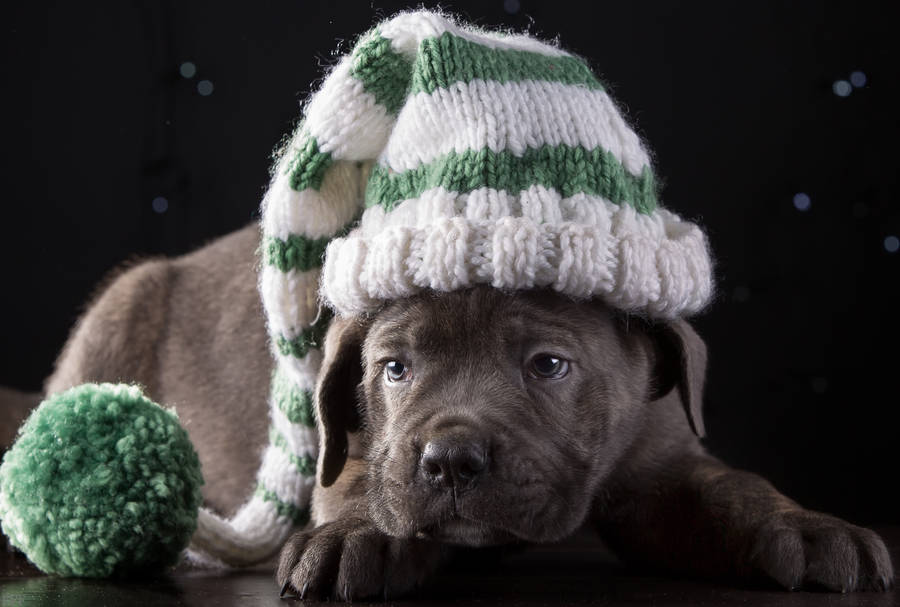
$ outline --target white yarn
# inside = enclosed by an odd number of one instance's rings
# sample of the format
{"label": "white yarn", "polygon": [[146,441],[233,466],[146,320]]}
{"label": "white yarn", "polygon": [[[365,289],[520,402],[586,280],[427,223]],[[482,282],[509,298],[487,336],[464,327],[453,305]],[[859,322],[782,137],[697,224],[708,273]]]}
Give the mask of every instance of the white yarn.
{"label": "white yarn", "polygon": [[[360,227],[350,236],[333,240],[327,249],[320,293],[339,314],[351,316],[375,311],[384,301],[407,296],[419,289],[449,291],[487,281],[497,288],[518,289],[548,287],[575,298],[600,297],[616,307],[632,311],[648,310],[651,315],[667,318],[698,312],[707,301],[712,289],[707,243],[700,228],[661,208],[647,216],[626,205],[616,205],[599,197],[578,194],[565,200],[540,186],[534,186],[516,202],[509,195],[486,188],[469,194],[461,206],[463,215],[435,217],[437,210],[455,211],[454,193],[437,189],[422,196],[431,202],[422,205],[416,200],[405,201],[389,213],[375,206],[364,213]],[[544,221],[544,215],[555,215],[548,204],[522,203],[521,198],[539,201],[555,197],[562,222]],[[502,200],[500,207],[483,204],[486,199]],[[493,215],[502,209],[510,211],[498,217]],[[483,210],[484,218],[474,216],[476,210]]]}
{"label": "white yarn", "polygon": [[601,197],[582,193],[564,198],[557,192],[540,185],[533,185],[517,194],[486,187],[462,194],[439,187],[426,190],[420,197],[399,202],[390,212],[378,206],[367,209],[358,228],[353,233],[359,236],[371,237],[392,226],[424,227],[441,218],[459,215],[471,220],[495,222],[505,217],[527,217],[538,223],[549,223],[556,224],[569,222],[600,226],[610,229],[612,215],[623,208]]}
{"label": "white yarn", "polygon": [[390,40],[395,51],[409,55],[414,55],[422,41],[427,38],[435,38],[446,32],[490,48],[528,51],[551,57],[572,56],[568,52],[529,36],[484,30],[468,26],[464,27],[455,22],[451,16],[422,10],[400,13],[379,26],[378,30],[381,35]]}
{"label": "white yarn", "polygon": [[288,375],[298,388],[304,390],[311,392],[315,389],[317,375],[322,363],[323,355],[320,349],[316,348],[310,350],[305,357],[299,358],[280,357],[279,362],[286,371]]}
{"label": "white yarn", "polygon": [[395,116],[391,115],[384,106],[380,105],[372,94],[365,92],[362,83],[351,75],[353,57],[344,57],[325,80],[322,87],[310,100],[305,113],[304,130],[319,143],[320,151],[330,153],[336,158],[349,161],[369,160],[377,156],[384,146],[395,122]]}
{"label": "white yarn", "polygon": [[[274,407],[271,412],[273,427],[286,439],[291,453],[301,456],[306,455],[310,455],[315,459],[318,454],[318,439],[315,429],[298,424],[294,424],[289,421],[283,412]],[[270,473],[261,470],[260,478]]]}
{"label": "white yarn", "polygon": [[[355,162],[337,161],[328,169],[319,190],[308,188],[299,193],[290,187],[288,175],[283,171],[277,172],[263,202],[263,231],[266,235],[286,240],[291,234],[308,236],[312,238],[329,237],[340,229],[357,214],[362,197],[366,174]],[[288,154],[297,148],[291,147]]]}
{"label": "white yarn", "polygon": [[[284,517],[279,517],[271,503],[255,498],[242,508],[240,528],[232,521],[223,519],[205,508],[201,508],[198,515],[198,528],[192,537],[190,552],[199,553],[211,556],[229,566],[245,566],[255,564],[272,556],[274,546],[276,550],[285,542],[292,529],[291,522]],[[202,557],[188,557],[195,562],[215,564]],[[252,525],[245,523],[253,520]]]}
{"label": "white yarn", "polygon": [[291,270],[287,272],[262,271],[260,278],[260,291],[265,295],[263,299],[264,310],[269,321],[270,334],[282,335],[289,339],[295,338],[316,319],[320,312],[320,304],[317,297],[317,292],[321,270],[315,269],[306,271]]}
{"label": "white yarn", "polygon": [[459,82],[446,89],[440,88],[431,93],[422,92],[410,97],[404,106],[381,158],[382,163],[398,173],[433,161],[452,151],[478,150],[486,147],[495,152],[508,151],[520,157],[527,150],[544,144],[578,146],[590,149],[600,147],[610,152],[632,174],[639,175],[651,162],[639,138],[628,126],[606,92],[577,85],[532,80],[502,83],[477,79],[467,83]]}
{"label": "white yarn", "polygon": [[[293,464],[287,452],[271,444],[264,453],[259,480],[264,486],[269,487],[282,502],[292,503],[300,499],[309,499],[314,485],[313,477],[303,477]],[[284,470],[291,470],[292,474],[284,474]],[[315,457],[317,450],[313,450],[311,454]],[[317,438],[313,432],[313,439]]]}

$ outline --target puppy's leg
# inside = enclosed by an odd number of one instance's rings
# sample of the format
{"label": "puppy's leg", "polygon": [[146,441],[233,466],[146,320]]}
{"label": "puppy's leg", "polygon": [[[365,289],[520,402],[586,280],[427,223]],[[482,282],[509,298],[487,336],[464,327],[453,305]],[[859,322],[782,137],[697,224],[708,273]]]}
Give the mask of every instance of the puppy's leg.
{"label": "puppy's leg", "polygon": [[625,555],[673,570],[696,574],[750,579],[769,578],[786,588],[817,587],[840,592],[889,588],[893,581],[893,571],[889,554],[882,540],[873,532],[828,515],[807,510],[781,494],[768,482],[754,474],[733,470],[712,457],[696,454],[685,456],[646,477],[631,475],[608,494],[619,497],[598,500],[596,512],[602,533]]}
{"label": "puppy's leg", "polygon": [[363,460],[349,459],[335,484],[327,488],[317,487],[314,499],[314,515],[319,525],[313,529],[296,533],[287,542],[281,552],[276,576],[283,594],[292,589],[300,598],[315,597],[333,597],[347,601],[370,597],[394,597],[408,592],[421,585],[436,569],[447,553],[446,545],[425,539],[392,537],[379,530],[367,516],[365,470]]}

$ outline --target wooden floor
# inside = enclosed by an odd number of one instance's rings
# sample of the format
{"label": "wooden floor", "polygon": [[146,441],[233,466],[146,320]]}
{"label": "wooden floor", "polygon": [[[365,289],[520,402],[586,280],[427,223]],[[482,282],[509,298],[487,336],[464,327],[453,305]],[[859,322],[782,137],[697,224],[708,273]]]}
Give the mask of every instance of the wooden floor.
{"label": "wooden floor", "polygon": [[[719,584],[648,576],[625,569],[600,548],[585,539],[560,545],[535,548],[502,558],[458,563],[415,597],[391,602],[411,605],[494,604],[531,606],[568,604],[685,606],[698,607],[708,605],[827,606],[900,606],[900,592],[897,588],[885,593],[854,593],[845,595],[815,592],[784,592],[767,588],[748,589]],[[58,607],[179,606],[284,606],[295,604],[292,598],[279,599],[271,567],[228,573],[179,569],[155,580],[116,581],[65,579],[41,575],[20,554],[0,552],[0,605],[7,607],[50,605]],[[876,528],[888,544],[896,567],[900,560],[900,526]]]}

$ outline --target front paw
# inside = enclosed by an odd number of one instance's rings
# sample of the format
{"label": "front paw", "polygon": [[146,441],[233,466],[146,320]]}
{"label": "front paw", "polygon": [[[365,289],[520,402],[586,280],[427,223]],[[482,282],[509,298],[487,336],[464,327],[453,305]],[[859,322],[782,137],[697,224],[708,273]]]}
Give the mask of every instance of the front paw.
{"label": "front paw", "polygon": [[870,530],[852,525],[835,517],[815,512],[800,510],[775,516],[758,530],[751,550],[750,561],[756,569],[792,591],[801,587],[817,587],[839,592],[862,590],[885,590],[893,584],[893,569],[888,551],[880,537]]}
{"label": "front paw", "polygon": [[420,585],[437,566],[442,550],[440,545],[426,540],[397,538],[386,535],[365,519],[352,518],[337,520],[309,531],[296,533],[287,541],[280,554],[276,578],[284,594],[291,589],[299,597],[336,598],[347,601],[370,597],[394,597],[407,592]]}

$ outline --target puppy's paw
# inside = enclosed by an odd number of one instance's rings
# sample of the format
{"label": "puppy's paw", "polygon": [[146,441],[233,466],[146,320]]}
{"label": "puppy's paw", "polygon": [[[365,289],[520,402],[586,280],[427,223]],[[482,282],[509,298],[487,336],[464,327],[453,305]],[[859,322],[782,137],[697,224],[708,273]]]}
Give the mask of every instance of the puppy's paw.
{"label": "puppy's paw", "polygon": [[300,598],[335,598],[347,601],[370,597],[394,597],[410,591],[421,584],[438,565],[442,550],[440,544],[424,540],[395,538],[384,534],[369,521],[357,518],[338,520],[305,532],[298,532],[290,538],[281,551],[276,577],[283,594],[291,590]]}
{"label": "puppy's paw", "polygon": [[758,530],[750,554],[751,565],[786,588],[793,590],[803,587],[825,589],[837,592],[846,592],[858,590],[885,590],[893,584],[893,570],[889,554],[881,538],[871,530],[859,527],[825,514],[801,510],[776,516]]}

